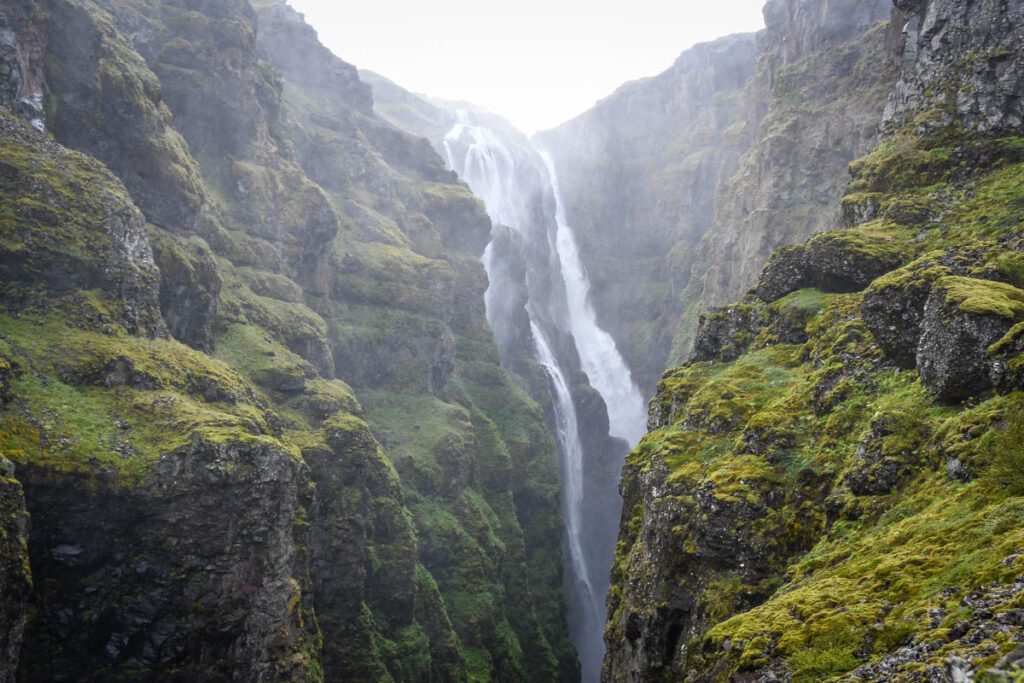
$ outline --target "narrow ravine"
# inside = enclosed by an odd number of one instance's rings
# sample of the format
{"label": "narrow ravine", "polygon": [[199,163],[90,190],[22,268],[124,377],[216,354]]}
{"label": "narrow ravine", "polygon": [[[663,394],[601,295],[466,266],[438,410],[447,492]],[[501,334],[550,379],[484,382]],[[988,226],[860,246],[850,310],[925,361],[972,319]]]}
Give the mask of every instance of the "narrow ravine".
{"label": "narrow ravine", "polygon": [[[525,255],[525,278],[491,242],[482,258],[490,283],[485,298],[487,317],[501,348],[508,348],[517,332],[516,317],[523,305],[518,293],[525,285],[532,358],[544,369],[554,417],[554,430],[560,450],[567,577],[565,582],[570,613],[570,635],[580,657],[583,681],[597,681],[604,649],[603,638],[604,606],[617,519],[615,515],[593,515],[594,506],[608,501],[587,500],[587,495],[617,499],[614,483],[618,473],[609,478],[587,451],[578,408],[569,377],[580,369],[607,406],[609,435],[633,447],[646,429],[644,400],[611,336],[598,325],[596,315],[588,299],[590,285],[558,194],[557,177],[551,159],[534,148],[526,137],[509,130],[496,130],[483,116],[459,110],[456,123],[441,143],[448,163],[483,201],[494,224],[512,229]],[[555,339],[570,340],[576,356],[557,345]],[[595,485],[604,488],[595,496]]]}

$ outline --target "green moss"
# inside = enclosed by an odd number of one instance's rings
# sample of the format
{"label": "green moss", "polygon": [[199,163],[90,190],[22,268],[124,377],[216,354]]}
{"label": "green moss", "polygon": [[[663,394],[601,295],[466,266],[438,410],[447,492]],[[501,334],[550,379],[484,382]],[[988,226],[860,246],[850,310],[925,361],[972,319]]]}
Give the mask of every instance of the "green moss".
{"label": "green moss", "polygon": [[301,392],[305,387],[307,376],[311,377],[314,373],[305,361],[279,344],[272,341],[263,329],[248,325],[231,325],[217,339],[216,356],[239,371],[251,381],[268,391],[290,394]]}
{"label": "green moss", "polygon": [[1018,320],[1024,317],[1024,290],[1003,283],[971,278],[950,276],[940,279],[937,284],[946,294],[946,302],[959,308],[962,312],[980,315],[993,315]]}

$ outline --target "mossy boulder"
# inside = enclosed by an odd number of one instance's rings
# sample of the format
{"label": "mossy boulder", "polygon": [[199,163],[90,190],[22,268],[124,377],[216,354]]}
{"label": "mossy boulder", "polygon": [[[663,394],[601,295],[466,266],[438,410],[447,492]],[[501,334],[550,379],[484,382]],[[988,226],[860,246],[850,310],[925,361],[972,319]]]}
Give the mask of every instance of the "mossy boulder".
{"label": "mossy boulder", "polygon": [[755,289],[756,295],[766,302],[773,302],[792,292],[806,288],[816,288],[826,292],[846,293],[860,291],[878,277],[900,266],[905,259],[905,249],[897,242],[856,230],[846,230],[819,234],[805,244],[786,247],[777,251],[765,267]]}
{"label": "mossy boulder", "polygon": [[921,334],[921,326],[927,301],[935,282],[946,275],[964,274],[964,269],[954,254],[939,252],[924,257],[902,268],[887,274],[874,281],[864,294],[861,313],[865,323],[888,357],[904,368],[915,367],[917,350]]}
{"label": "mossy boulder", "polygon": [[922,332],[917,351],[917,366],[926,387],[941,400],[950,402],[964,400],[993,388],[992,369],[989,347],[1002,339],[1016,323],[1024,319],[1024,291],[1011,285],[966,277],[948,276],[937,280],[926,303],[922,325]]}

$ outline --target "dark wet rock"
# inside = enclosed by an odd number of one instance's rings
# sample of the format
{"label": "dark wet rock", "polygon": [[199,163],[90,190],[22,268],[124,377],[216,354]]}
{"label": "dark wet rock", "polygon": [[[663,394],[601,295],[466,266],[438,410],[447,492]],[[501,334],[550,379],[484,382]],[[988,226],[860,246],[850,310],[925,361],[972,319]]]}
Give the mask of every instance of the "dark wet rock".
{"label": "dark wet rock", "polygon": [[28,615],[29,595],[33,584],[28,553],[28,516],[21,484],[15,477],[14,465],[0,457],[0,683],[14,683],[18,665],[23,633]]}
{"label": "dark wet rock", "polygon": [[160,270],[160,302],[161,312],[170,333],[174,338],[199,350],[212,351],[214,344],[214,323],[221,294],[222,280],[212,253],[203,241],[197,240],[179,243],[160,233],[156,233],[153,240],[155,260]]}
{"label": "dark wet rock", "polygon": [[921,326],[927,301],[936,280],[946,275],[963,275],[967,271],[953,254],[940,253],[920,259],[873,282],[865,293],[861,309],[862,317],[886,355],[902,367],[911,368],[915,366],[917,349],[921,334]]}
{"label": "dark wet rock", "polygon": [[917,351],[917,365],[923,384],[940,400],[948,402],[960,401],[993,388],[993,362],[989,354],[989,348],[1004,337],[1014,325],[1015,320],[1024,314],[1024,292],[1010,285],[962,277],[946,277],[937,281],[927,301],[922,322],[922,332]]}
{"label": "dark wet rock", "polygon": [[897,128],[912,121],[915,114],[929,108],[938,115],[918,124],[927,129],[938,128],[956,121],[971,131],[995,133],[1018,129],[1024,124],[1024,58],[1017,47],[1024,42],[1024,8],[1019,3],[994,0],[966,3],[955,0],[896,0],[895,5],[905,16],[904,34],[906,42],[900,79],[887,105],[885,119],[888,125]]}
{"label": "dark wet rock", "polygon": [[695,338],[692,360],[699,361],[713,360],[726,362],[734,360],[746,352],[752,342],[760,322],[759,312],[753,306],[738,304],[709,312],[701,316],[698,331]]}
{"label": "dark wet rock", "polygon": [[150,479],[140,486],[124,488],[90,479],[88,475],[57,476],[43,469],[25,466],[20,473],[33,522],[29,548],[34,584],[42,589],[35,596],[37,612],[26,633],[20,668],[27,680],[72,680],[99,675],[111,680],[132,680],[133,670],[155,677],[218,679],[240,676],[253,680],[311,680],[301,663],[303,652],[317,635],[302,624],[309,584],[305,557],[306,531],[296,523],[301,508],[309,505],[308,473],[290,454],[270,445],[198,442],[160,458]]}

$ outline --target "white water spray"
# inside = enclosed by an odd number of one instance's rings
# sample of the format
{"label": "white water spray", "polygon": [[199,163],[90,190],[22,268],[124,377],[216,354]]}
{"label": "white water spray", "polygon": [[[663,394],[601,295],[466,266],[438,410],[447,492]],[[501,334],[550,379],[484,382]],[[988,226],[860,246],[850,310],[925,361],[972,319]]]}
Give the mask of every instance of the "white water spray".
{"label": "white water spray", "polygon": [[[584,683],[598,681],[603,654],[604,596],[610,559],[594,549],[615,544],[615,519],[602,523],[586,512],[588,502],[592,509],[596,501],[583,501],[589,477],[599,476],[589,466],[580,433],[579,418],[565,369],[554,352],[543,323],[534,315],[536,311],[568,311],[568,326],[584,372],[607,404],[611,434],[635,445],[644,432],[646,419],[642,398],[611,336],[599,327],[588,298],[589,286],[559,195],[553,163],[545,156],[541,159],[525,138],[509,138],[508,142],[489,127],[472,123],[467,112],[458,112],[456,124],[442,141],[448,163],[484,202],[492,221],[514,230],[538,254],[552,254],[542,265],[548,281],[564,280],[564,287],[547,288],[537,296],[546,300],[536,302],[532,291],[527,306],[535,358],[545,371],[551,396],[562,469],[563,510],[566,538],[571,637],[579,655]],[[482,260],[490,282],[485,299],[488,320],[497,337],[511,329],[517,283],[509,282],[492,242],[485,251]],[[613,483],[600,495],[616,496]],[[544,197],[553,196],[556,215],[551,216],[551,203]]]}
{"label": "white water spray", "polygon": [[[584,470],[584,453],[579,437],[577,412],[566,380],[542,331],[535,323],[531,322],[531,331],[534,340],[537,359],[547,374],[554,397],[558,439],[563,449],[563,477],[565,520],[572,565],[577,568],[576,577],[583,607],[590,613],[584,623],[599,626],[595,633],[591,632],[586,640],[600,639],[603,625],[603,601],[597,599],[590,580],[590,569],[583,551],[581,517]],[[581,659],[585,659],[585,652],[580,652]]]}
{"label": "white water spray", "polygon": [[608,408],[611,435],[627,440],[630,447],[635,446],[646,431],[646,413],[643,398],[611,336],[598,325],[595,312],[588,298],[590,286],[581,263],[575,239],[567,221],[560,194],[557,175],[552,159],[547,152],[541,151],[540,155],[546,165],[555,199],[557,228],[556,245],[567,294],[570,327],[581,362],[590,384],[600,393]]}

